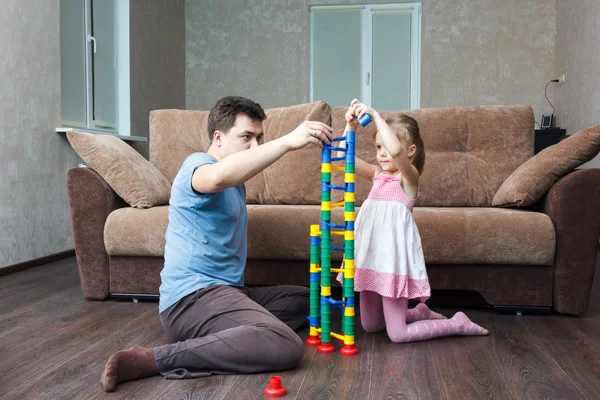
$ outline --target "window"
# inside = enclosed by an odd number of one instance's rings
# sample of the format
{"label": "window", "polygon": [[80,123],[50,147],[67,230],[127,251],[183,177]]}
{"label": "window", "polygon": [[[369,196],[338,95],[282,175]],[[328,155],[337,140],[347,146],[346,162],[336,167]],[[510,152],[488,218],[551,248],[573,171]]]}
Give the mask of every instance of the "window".
{"label": "window", "polygon": [[346,6],[311,6],[309,10],[310,20],[310,58],[309,85],[310,101],[323,100],[332,106],[346,106],[355,97],[377,109],[386,110],[402,110],[420,108],[420,61],[421,31],[420,27],[421,5],[417,3],[404,3],[402,4],[389,4]]}
{"label": "window", "polygon": [[60,31],[61,49],[61,102],[62,124],[67,127],[81,128],[92,131],[110,132],[122,135],[130,135],[129,61],[129,0],[60,0],[61,27]]}

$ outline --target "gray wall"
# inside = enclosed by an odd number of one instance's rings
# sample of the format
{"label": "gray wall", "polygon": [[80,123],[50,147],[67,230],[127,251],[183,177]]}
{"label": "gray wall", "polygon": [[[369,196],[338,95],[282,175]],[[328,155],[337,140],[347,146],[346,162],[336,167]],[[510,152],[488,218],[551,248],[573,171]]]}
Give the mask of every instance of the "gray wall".
{"label": "gray wall", "polygon": [[[0,174],[0,268],[67,250],[73,248],[70,218],[66,188],[66,174],[69,168],[76,166],[79,160],[64,135],[55,133],[55,128],[60,126],[60,0],[2,0],[0,16],[0,44],[3,54],[0,61]],[[161,108],[185,108],[185,0],[130,0],[131,135],[148,137],[148,117],[150,110]],[[148,152],[147,144],[137,142],[132,145],[146,157]]]}
{"label": "gray wall", "polygon": [[[148,137],[149,114],[151,110],[168,108],[185,109],[185,5],[184,0],[130,0],[130,74],[131,83],[130,87],[131,109],[131,135],[136,136]],[[131,145],[144,156],[148,157],[148,143],[135,142]]]}
{"label": "gray wall", "polygon": [[[543,96],[544,84],[555,76],[555,59],[556,9],[555,0],[422,0],[422,50],[421,107],[461,105],[506,104],[529,104],[533,106],[537,117],[550,109]],[[253,98],[265,107],[282,106],[305,102],[308,98],[308,4],[322,4],[365,3],[364,1],[322,0],[246,0],[242,8],[237,0],[186,0],[186,108],[191,109],[209,109],[219,97],[230,94],[237,94]],[[552,100],[555,92],[550,87],[549,96]]]}
{"label": "gray wall", "polygon": [[[557,36],[556,46],[558,74],[565,73],[566,77],[565,83],[557,87],[557,124],[566,129],[569,135],[591,126],[600,124],[600,47],[598,43],[600,38],[600,2],[596,0],[579,0],[572,2],[558,1]],[[585,166],[600,168],[600,155]]]}
{"label": "gray wall", "polygon": [[0,64],[0,268],[73,248],[65,179],[67,170],[77,163],[77,158],[64,136],[56,133],[55,129],[60,123],[60,97],[59,0],[4,0],[1,5],[0,20],[0,47],[2,51]]}
{"label": "gray wall", "polygon": [[[552,111],[544,97],[544,85],[555,76],[555,61],[556,7],[555,0],[424,0],[422,19],[422,82],[421,87],[422,107],[454,106],[502,104],[525,104],[534,107],[536,121],[541,121],[541,114]],[[548,96],[553,101],[554,91],[549,87]]]}

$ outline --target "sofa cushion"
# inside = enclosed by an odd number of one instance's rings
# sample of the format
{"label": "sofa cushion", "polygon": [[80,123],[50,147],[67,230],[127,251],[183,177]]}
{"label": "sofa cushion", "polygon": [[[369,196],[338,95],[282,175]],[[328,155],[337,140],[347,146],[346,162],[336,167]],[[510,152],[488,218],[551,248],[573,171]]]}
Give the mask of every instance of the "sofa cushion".
{"label": "sofa cushion", "polygon": [[172,184],[186,157],[193,153],[207,151],[210,145],[210,141],[207,131],[207,124],[209,111],[199,111],[168,109],[151,111],[149,125],[149,160]]}
{"label": "sofa cushion", "polygon": [[[283,158],[250,180],[246,184],[248,203],[284,204],[320,204],[320,151],[315,145],[303,149],[286,154]],[[211,144],[207,129],[209,111],[171,110],[157,110],[150,113],[150,160],[166,177],[172,183],[186,157],[195,152],[206,151]],[[264,110],[268,118],[263,123],[265,141],[270,141],[290,132],[305,120],[314,120],[323,122],[329,125],[331,121],[331,108],[324,101]],[[293,181],[295,186],[290,191],[290,185]]]}
{"label": "sofa cushion", "polygon": [[[480,107],[457,107],[424,109],[404,111],[418,122],[425,145],[426,157],[424,172],[420,181],[420,194],[416,205],[429,207],[446,206],[466,207],[471,206],[490,206],[494,195],[507,177],[517,168],[533,155],[534,143],[534,121],[531,106],[482,106]],[[356,155],[368,162],[376,164],[373,135],[376,130],[375,124],[371,123],[367,127],[358,129]],[[332,111],[332,126],[336,136],[342,135],[346,124],[344,117],[347,107],[335,107]],[[367,196],[370,189],[370,183],[360,179],[356,184],[357,203],[361,204]],[[395,113],[381,111],[382,117],[387,118]]]}
{"label": "sofa cushion", "polygon": [[171,185],[161,172],[135,150],[122,140],[112,135],[74,132],[67,132],[68,139],[76,153],[108,183],[118,195],[130,205],[139,208],[146,208],[169,203]]}
{"label": "sofa cushion", "polygon": [[550,188],[555,182],[581,165],[593,159],[600,151],[600,124],[574,134],[557,144],[547,148],[527,161],[509,176],[494,196],[492,204],[496,206],[526,206],[537,202]]}
{"label": "sofa cushion", "polygon": [[[483,208],[436,208],[420,207],[414,209],[414,215],[422,240],[426,263],[447,264],[461,263],[552,265],[554,259],[555,237],[553,222],[545,214],[518,210]],[[249,257],[263,259],[309,259],[309,227],[311,223],[318,223],[320,210],[318,206],[278,206],[259,205],[248,207],[249,217]],[[338,208],[332,211],[334,221],[343,221],[342,210]]]}
{"label": "sofa cushion", "polygon": [[[511,264],[552,265],[554,259],[555,241],[554,225],[546,214],[520,210],[485,208],[415,208],[414,215],[421,235],[426,262],[432,264]],[[309,228],[312,223],[319,222],[320,206],[248,205],[249,224],[248,257],[255,259],[309,259]],[[168,221],[168,207],[157,207],[147,210],[121,209],[112,212],[106,223],[105,238],[107,252],[111,255],[163,256],[164,252],[164,236]],[[343,221],[341,207],[332,211],[334,221]],[[340,260],[342,255],[336,252],[333,259]]]}
{"label": "sofa cushion", "polygon": [[[302,149],[288,153],[275,163],[265,169],[262,173],[264,177],[265,189],[258,197],[255,202],[262,204],[289,204],[293,205],[314,204],[320,204],[321,196],[321,149],[315,145],[309,145]],[[318,121],[330,125],[331,121],[331,107],[324,102],[320,101],[312,103],[266,110],[267,118],[264,123],[265,135],[265,141],[270,141],[281,137],[293,131],[305,120]]]}
{"label": "sofa cushion", "polygon": [[104,238],[106,250],[109,255],[136,256],[164,256],[165,240],[165,235],[168,223],[168,206],[159,206],[148,209],[142,210],[131,208],[121,208],[114,211],[109,215],[106,221],[104,231]]}
{"label": "sofa cushion", "polygon": [[486,208],[472,208],[417,207],[413,213],[422,239],[425,258],[428,263],[443,264],[492,264],[553,265],[556,241],[554,223],[546,214],[521,210]]}

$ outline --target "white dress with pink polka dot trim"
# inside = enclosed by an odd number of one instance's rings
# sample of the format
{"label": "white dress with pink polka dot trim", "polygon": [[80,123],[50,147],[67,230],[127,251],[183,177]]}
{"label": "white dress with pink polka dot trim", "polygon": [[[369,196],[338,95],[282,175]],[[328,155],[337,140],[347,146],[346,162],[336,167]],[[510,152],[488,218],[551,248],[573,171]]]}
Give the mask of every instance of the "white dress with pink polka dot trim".
{"label": "white dress with pink polka dot trim", "polygon": [[391,176],[383,172],[376,176],[367,200],[361,206],[355,225],[355,291],[374,291],[385,297],[427,300],[430,296],[430,287],[426,269],[420,236],[412,214],[415,200],[406,194],[401,185],[399,176]]}

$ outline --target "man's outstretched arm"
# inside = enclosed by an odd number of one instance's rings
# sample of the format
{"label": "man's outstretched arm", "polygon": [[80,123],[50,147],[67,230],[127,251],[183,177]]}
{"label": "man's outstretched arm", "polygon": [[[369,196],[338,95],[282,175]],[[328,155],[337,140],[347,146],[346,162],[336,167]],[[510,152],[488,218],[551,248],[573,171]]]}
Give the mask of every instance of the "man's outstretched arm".
{"label": "man's outstretched arm", "polygon": [[213,164],[206,164],[196,169],[192,178],[192,187],[199,193],[213,193],[244,183],[276,161],[289,151],[293,151],[302,148],[311,143],[322,146],[322,142],[329,143],[333,139],[332,128],[322,122],[310,121],[305,121],[292,132],[282,137],[259,146],[232,154]]}

